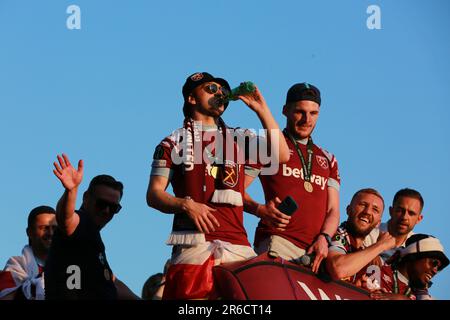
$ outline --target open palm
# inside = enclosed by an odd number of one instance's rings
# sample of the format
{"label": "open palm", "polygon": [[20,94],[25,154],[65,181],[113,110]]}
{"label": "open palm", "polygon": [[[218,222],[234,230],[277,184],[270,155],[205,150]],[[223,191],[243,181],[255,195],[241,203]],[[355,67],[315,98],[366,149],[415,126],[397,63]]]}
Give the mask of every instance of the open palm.
{"label": "open palm", "polygon": [[55,168],[53,171],[56,176],[61,182],[66,189],[71,190],[79,186],[82,180],[83,176],[83,160],[79,160],[78,165],[78,169],[75,169],[70,162],[68,157],[64,154],[61,155],[63,156],[57,155],[57,157],[59,164],[55,162],[53,163]]}

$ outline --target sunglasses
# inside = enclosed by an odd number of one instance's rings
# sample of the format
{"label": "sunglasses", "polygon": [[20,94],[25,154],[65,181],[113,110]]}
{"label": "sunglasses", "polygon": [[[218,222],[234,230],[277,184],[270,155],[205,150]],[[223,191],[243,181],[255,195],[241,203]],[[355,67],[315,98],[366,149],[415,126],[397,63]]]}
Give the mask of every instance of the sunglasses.
{"label": "sunglasses", "polygon": [[433,267],[433,268],[437,267],[439,269],[441,266],[441,261],[438,259],[430,259],[431,264]]}
{"label": "sunglasses", "polygon": [[95,204],[98,209],[103,210],[109,207],[109,209],[110,213],[114,214],[118,213],[121,209],[122,207],[120,204],[107,201],[106,200],[97,198]]}
{"label": "sunglasses", "polygon": [[230,91],[226,88],[222,86],[218,86],[218,85],[214,83],[211,83],[203,87],[205,91],[211,94],[215,94],[220,90],[222,94],[222,95],[226,96],[230,95]]}

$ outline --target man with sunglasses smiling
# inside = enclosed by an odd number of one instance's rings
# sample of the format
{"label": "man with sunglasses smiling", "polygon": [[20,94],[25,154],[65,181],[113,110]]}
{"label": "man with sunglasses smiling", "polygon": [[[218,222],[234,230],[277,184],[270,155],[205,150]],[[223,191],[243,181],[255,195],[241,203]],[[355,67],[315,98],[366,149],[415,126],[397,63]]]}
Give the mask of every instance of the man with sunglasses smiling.
{"label": "man with sunglasses smiling", "polygon": [[[416,299],[418,295],[424,295],[424,291],[429,296],[428,300],[432,298],[428,294],[428,289],[432,284],[431,279],[439,272],[448,266],[449,260],[445,254],[443,246],[438,239],[430,235],[422,234],[415,234],[406,240],[405,247],[398,249],[394,255],[392,264],[382,266],[378,277],[380,281],[377,288],[372,288],[371,298],[378,300],[395,300]],[[367,288],[367,277],[365,274],[362,279],[362,286]]]}
{"label": "man with sunglasses smiling", "polygon": [[[247,146],[234,141],[233,137],[247,136],[254,143],[255,134],[251,135],[248,130],[229,128],[220,117],[228,106],[229,84],[225,79],[217,78],[206,72],[198,72],[189,76],[181,90],[184,98],[183,113],[185,117],[183,127],[175,131],[156,147],[153,157],[152,169],[147,194],[148,205],[162,212],[174,214],[172,231],[167,244],[173,245],[171,265],[167,273],[163,299],[197,299],[208,298],[213,287],[212,266],[226,262],[242,261],[257,256],[249,244],[243,222],[244,166],[250,158],[246,155],[240,160],[239,155],[243,155],[248,150]],[[238,97],[256,113],[267,132],[266,138],[267,144],[275,148],[273,162],[286,162],[289,157],[287,146],[279,128],[258,88],[252,94]],[[174,196],[165,191],[170,182],[173,187]]]}
{"label": "man with sunglasses smiling", "polygon": [[91,180],[88,189],[84,192],[82,204],[80,210],[75,210],[78,189],[83,177],[83,160],[79,161],[77,170],[73,167],[67,155],[57,156],[59,164],[55,162],[53,172],[65,188],[64,193],[57,205],[56,214],[58,225],[49,254],[45,268],[46,300],[57,300],[138,299],[127,286],[114,276],[106,258],[105,247],[101,238],[100,231],[121,209],[120,201],[123,194],[123,184],[108,175],[98,175]]}

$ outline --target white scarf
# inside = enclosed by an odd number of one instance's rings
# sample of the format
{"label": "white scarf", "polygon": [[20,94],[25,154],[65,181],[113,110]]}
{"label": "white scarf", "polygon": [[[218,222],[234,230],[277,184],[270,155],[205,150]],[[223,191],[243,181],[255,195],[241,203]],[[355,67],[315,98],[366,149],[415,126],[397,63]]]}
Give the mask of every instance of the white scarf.
{"label": "white scarf", "polygon": [[[44,281],[44,275],[39,276],[39,267],[31,247],[27,244],[22,251],[22,256],[14,256],[9,259],[5,267],[4,272],[10,272],[11,275],[16,285],[15,287],[4,288],[4,289],[0,291],[0,298],[1,298],[22,287],[22,290],[25,297],[30,300],[45,300]],[[31,290],[33,285],[36,290]],[[35,291],[35,296],[33,296],[33,291]]]}

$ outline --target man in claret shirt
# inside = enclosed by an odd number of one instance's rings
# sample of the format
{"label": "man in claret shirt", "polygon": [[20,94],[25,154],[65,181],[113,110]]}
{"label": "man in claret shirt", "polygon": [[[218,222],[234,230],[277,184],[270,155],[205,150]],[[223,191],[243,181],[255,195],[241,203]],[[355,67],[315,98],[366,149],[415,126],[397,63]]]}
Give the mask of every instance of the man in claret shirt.
{"label": "man in claret shirt", "polygon": [[29,244],[24,247],[21,256],[10,257],[3,271],[0,271],[0,300],[21,300],[25,299],[32,300],[44,300],[45,296],[43,271],[52,241],[53,234],[56,227],[55,211],[52,207],[46,206],[40,206],[32,209],[28,216],[28,223],[26,231],[29,240]]}
{"label": "man in claret shirt", "polygon": [[347,208],[348,219],[340,225],[337,232],[332,239],[332,244],[329,248],[329,252],[326,262],[326,268],[332,278],[336,280],[340,279],[355,282],[361,275],[373,270],[378,270],[383,263],[379,255],[383,251],[396,247],[396,239],[387,232],[380,232],[377,226],[380,224],[384,208],[384,201],[381,195],[377,190],[370,188],[365,188],[356,192]]}
{"label": "man in claret shirt", "polygon": [[[217,78],[206,72],[197,72],[187,78],[182,90],[184,101],[183,112],[185,117],[183,127],[175,131],[156,147],[153,157],[152,169],[147,194],[148,205],[162,212],[174,214],[172,231],[167,244],[173,246],[171,262],[166,277],[163,299],[201,299],[209,297],[213,289],[212,267],[220,263],[245,260],[256,255],[248,242],[243,220],[244,165],[247,161],[245,146],[236,143],[233,138],[249,133],[245,130],[228,128],[221,117],[227,106],[230,87],[225,79]],[[279,146],[274,161],[287,161],[289,153],[279,128],[257,87],[253,94],[238,97],[256,113],[267,132],[267,142]],[[169,194],[166,190],[168,183],[172,184],[174,195]],[[248,134],[250,139],[256,138]]]}
{"label": "man in claret shirt", "polygon": [[[287,93],[286,103],[283,107],[283,115],[287,117],[286,126],[283,132],[291,154],[290,160],[286,164],[281,164],[276,175],[267,175],[259,174],[258,168],[249,169],[246,184],[249,184],[254,177],[259,176],[265,195],[266,205],[255,202],[247,193],[245,199],[245,210],[261,218],[256,231],[254,246],[257,253],[267,252],[272,256],[279,256],[288,260],[296,260],[302,257],[305,253],[315,255],[311,270],[318,272],[321,261],[327,257],[331,237],[336,232],[339,222],[339,194],[340,180],[336,157],[313,143],[312,134],[319,116],[321,101],[320,91],[314,86],[308,83],[299,83],[292,86]],[[290,195],[298,205],[297,211],[291,216],[285,215],[276,208],[279,203]]]}

